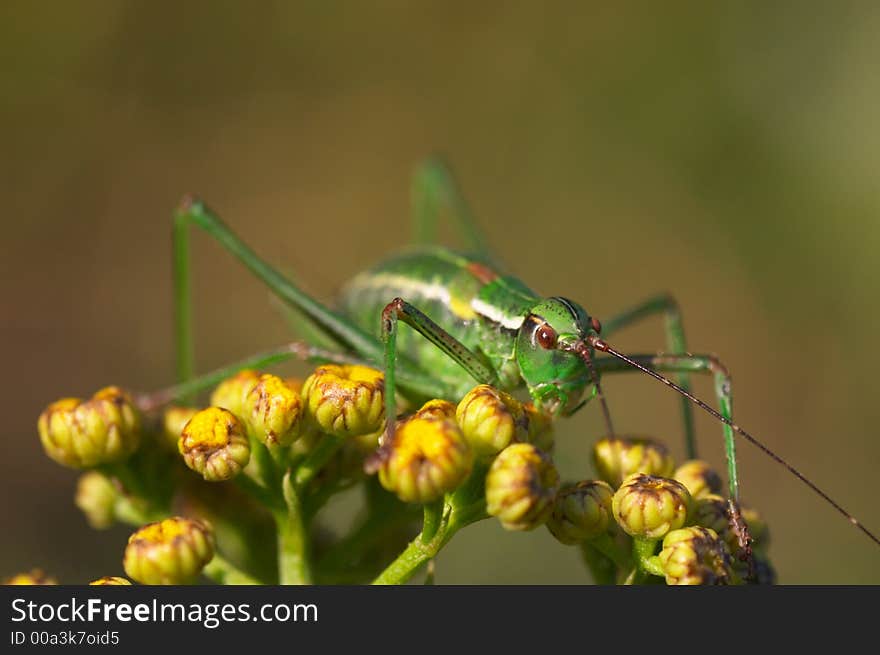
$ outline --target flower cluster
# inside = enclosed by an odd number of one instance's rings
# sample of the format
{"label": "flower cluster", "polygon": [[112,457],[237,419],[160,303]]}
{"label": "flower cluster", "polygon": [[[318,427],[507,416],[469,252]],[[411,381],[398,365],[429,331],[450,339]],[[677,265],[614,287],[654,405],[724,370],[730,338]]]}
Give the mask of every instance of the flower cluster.
{"label": "flower cluster", "polygon": [[[74,501],[92,527],[101,530],[121,521],[135,527],[120,562],[126,577],[105,576],[91,585],[187,584],[203,576],[227,584],[277,583],[404,582],[428,563],[459,529],[493,516],[505,530],[528,531],[544,526],[562,544],[578,546],[598,582],[645,582],[662,577],[670,584],[734,583],[746,580],[772,581],[772,570],[766,557],[767,531],[757,514],[746,508],[736,518],[751,531],[753,558],[741,558],[742,535],[729,513],[737,508],[721,496],[721,479],[704,462],[690,461],[676,468],[668,450],[656,441],[640,438],[604,438],[594,445],[595,479],[563,484],[552,459],[554,440],[552,420],[533,405],[489,385],[478,385],[457,402],[435,398],[389,419],[385,415],[385,382],[382,372],[362,365],[319,365],[304,381],[250,369],[234,370],[212,388],[207,405],[191,404],[183,392],[151,398],[107,386],[87,400],[68,398],[50,404],[37,420],[40,440],[50,459],[81,470]],[[347,535],[332,536],[320,524],[320,511],[332,497],[354,487],[363,493],[364,510]],[[52,580],[37,570],[8,579],[12,584],[50,584]]]}
{"label": "flower cluster", "polygon": [[[666,447],[651,438],[605,437],[595,444],[593,454],[595,469],[601,479],[584,481],[564,487],[556,496],[549,530],[562,544],[581,544],[585,559],[596,577],[605,582],[641,582],[658,575],[671,585],[707,584],[772,583],[775,575],[766,554],[767,538],[766,527],[755,510],[739,507],[721,496],[721,478],[706,462],[691,459],[677,468]],[[747,525],[749,537],[737,533],[737,522]],[[742,549],[742,539],[749,539],[749,549]]]}

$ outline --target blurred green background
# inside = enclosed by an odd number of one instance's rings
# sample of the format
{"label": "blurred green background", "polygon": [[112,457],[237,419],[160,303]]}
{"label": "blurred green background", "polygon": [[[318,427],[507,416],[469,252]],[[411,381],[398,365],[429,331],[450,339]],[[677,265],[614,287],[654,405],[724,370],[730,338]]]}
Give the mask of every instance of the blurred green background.
{"label": "blurred green background", "polygon": [[[49,4],[4,1],[0,7],[0,212],[0,334],[6,373],[2,380],[4,449],[0,464],[0,576],[39,565],[70,583],[119,573],[127,529],[92,532],[71,502],[76,474],[43,456],[34,424],[48,401],[115,383],[146,391],[172,382],[170,215],[184,192],[200,193],[263,256],[290,269],[313,293],[328,299],[345,279],[409,239],[408,186],[412,167],[425,155],[440,150],[453,163],[478,217],[507,267],[543,294],[572,296],[601,319],[662,289],[680,298],[693,351],[717,353],[733,370],[737,418],[876,530],[880,529],[877,484],[880,408],[876,398],[880,225],[880,126],[880,13],[874,3],[649,3],[269,2],[151,3],[107,1]],[[878,549],[792,477],[747,444],[740,448],[745,499],[763,512],[773,531],[771,554],[785,583],[879,583]],[[199,368],[205,370],[284,341],[289,335],[263,288],[213,243],[199,237],[195,252]],[[458,535],[438,561],[439,583],[581,583],[589,581],[574,550],[557,544],[545,531],[511,535],[489,520]],[[681,453],[676,399],[651,380],[626,375],[605,382],[618,429],[668,438]],[[590,444],[602,431],[595,405],[559,427],[557,460],[566,477],[588,477]],[[618,347],[633,352],[663,348],[660,319],[617,336]],[[722,465],[720,428],[701,415],[699,439],[705,458]],[[699,393],[711,396],[708,380],[698,381]]]}

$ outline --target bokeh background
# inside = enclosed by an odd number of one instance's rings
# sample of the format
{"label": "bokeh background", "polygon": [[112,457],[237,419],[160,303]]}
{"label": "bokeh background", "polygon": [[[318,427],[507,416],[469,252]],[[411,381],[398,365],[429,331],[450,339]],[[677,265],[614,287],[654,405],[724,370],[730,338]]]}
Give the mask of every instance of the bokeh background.
{"label": "bokeh background", "polygon": [[[674,291],[683,306],[692,350],[720,354],[734,374],[737,418],[877,530],[880,405],[876,400],[880,225],[880,125],[880,15],[874,3],[729,3],[277,2],[150,3],[97,1],[74,3],[3,2],[0,6],[0,245],[0,342],[6,371],[0,383],[4,423],[0,478],[0,576],[39,565],[70,583],[118,573],[127,529],[93,532],[71,503],[76,474],[44,458],[35,431],[36,416],[56,396],[85,395],[109,382],[147,390],[172,382],[170,215],[180,197],[189,190],[204,196],[266,259],[285,266],[319,297],[329,298],[346,278],[408,241],[409,175],[421,157],[439,150],[454,164],[475,212],[507,267],[542,293],[576,298],[601,319],[661,289]],[[780,580],[787,583],[879,583],[879,550],[814,495],[749,445],[740,446],[744,496],[769,519]],[[263,288],[214,244],[196,237],[195,256],[199,368],[206,370],[283,341],[290,335]],[[559,546],[545,531],[511,535],[489,520],[458,535],[438,561],[439,583],[588,583],[575,549]],[[619,429],[668,438],[681,453],[676,398],[656,383],[633,375],[605,381]],[[602,432],[598,409],[591,407],[559,427],[557,461],[568,478],[590,476],[589,445]],[[619,347],[632,352],[663,348],[662,321],[658,319],[616,337]],[[722,466],[720,428],[700,416],[700,444],[705,458]],[[696,388],[709,397],[712,385],[701,379]]]}

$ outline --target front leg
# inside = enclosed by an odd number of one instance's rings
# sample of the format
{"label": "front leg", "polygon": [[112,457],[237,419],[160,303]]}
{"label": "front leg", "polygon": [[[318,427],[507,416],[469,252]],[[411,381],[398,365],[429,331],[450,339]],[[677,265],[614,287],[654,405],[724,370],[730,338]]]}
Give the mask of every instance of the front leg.
{"label": "front leg", "polygon": [[415,307],[401,298],[394,298],[382,311],[382,336],[385,347],[385,404],[386,430],[380,447],[368,461],[366,465],[368,472],[375,472],[387,457],[392,443],[396,413],[396,373],[398,353],[397,346],[398,321],[402,321],[414,329],[458,364],[480,384],[498,385],[498,373],[476,355],[476,354]]}

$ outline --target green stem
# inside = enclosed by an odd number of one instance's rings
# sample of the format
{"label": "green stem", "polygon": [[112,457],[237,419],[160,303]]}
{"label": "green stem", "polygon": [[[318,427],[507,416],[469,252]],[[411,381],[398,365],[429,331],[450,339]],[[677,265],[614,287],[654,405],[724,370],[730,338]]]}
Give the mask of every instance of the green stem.
{"label": "green stem", "polygon": [[456,529],[442,529],[431,540],[424,541],[421,532],[392,563],[373,581],[373,585],[396,585],[405,583],[423,566],[437,555],[439,551],[455,533]]}
{"label": "green stem", "polygon": [[[448,496],[442,510],[442,516],[432,537],[424,529],[388,567],[372,583],[380,585],[402,584],[408,581],[416,572],[439,552],[459,530],[475,522],[487,518],[484,496],[473,497],[474,489],[483,488],[485,471],[474,472],[482,478],[475,483],[470,480],[452,495]],[[426,515],[429,511],[432,517],[427,522],[427,527],[432,528],[434,510],[426,510]]]}
{"label": "green stem", "polygon": [[294,485],[300,493],[321,470],[345,442],[345,438],[331,435],[325,433],[318,441],[317,445],[299,465],[296,471]]}
{"label": "green stem", "polygon": [[655,576],[665,577],[665,572],[658,556],[655,555],[648,558],[643,562],[645,572]]}
{"label": "green stem", "polygon": [[309,561],[307,527],[305,523],[299,496],[294,486],[290,473],[286,473],[283,482],[284,499],[287,507],[287,512],[275,512],[278,527],[279,551],[279,580],[282,585],[296,585],[311,584],[312,580],[311,568]]}
{"label": "green stem", "polygon": [[123,496],[117,500],[114,506],[114,515],[117,520],[123,523],[134,526],[139,527],[168,518],[169,514],[157,508],[149,506],[148,504],[140,504],[131,498]]}
{"label": "green stem", "polygon": [[421,536],[423,543],[429,542],[436,534],[441,524],[444,508],[444,502],[442,500],[427,504],[424,507],[424,513],[423,526]]}
{"label": "green stem", "polygon": [[207,564],[203,570],[203,574],[210,579],[220,584],[227,585],[257,585],[261,584],[258,580],[243,572],[219,554],[215,554],[212,560]]}
{"label": "green stem", "polygon": [[657,545],[660,540],[644,537],[633,537],[633,557],[640,572],[655,575],[663,575],[662,568],[660,573],[654,572],[658,569],[655,565],[654,557]]}

